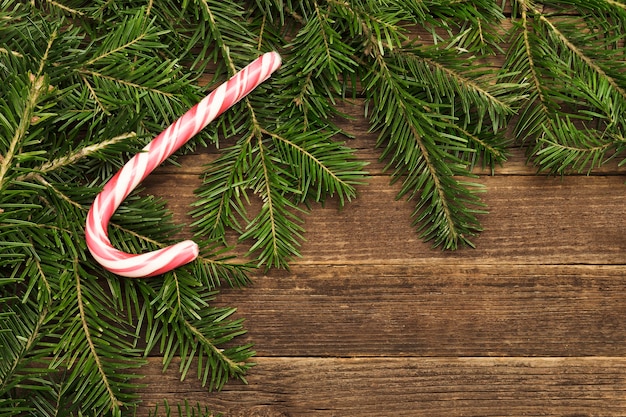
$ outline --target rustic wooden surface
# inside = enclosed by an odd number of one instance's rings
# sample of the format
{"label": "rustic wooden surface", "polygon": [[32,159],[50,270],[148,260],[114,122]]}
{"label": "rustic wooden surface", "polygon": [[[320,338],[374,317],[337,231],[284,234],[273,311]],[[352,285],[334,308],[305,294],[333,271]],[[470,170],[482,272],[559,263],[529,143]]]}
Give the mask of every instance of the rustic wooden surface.
{"label": "rustic wooden surface", "polygon": [[[376,138],[363,118],[363,103],[356,100],[341,109],[356,118],[338,124],[355,137],[348,142],[369,165],[369,183],[358,188],[359,197],[340,211],[333,200],[324,207],[316,206],[306,218],[302,258],[293,261],[290,271],[274,270],[253,274],[254,285],[242,290],[223,290],[217,303],[238,308],[238,316],[246,318],[247,335],[239,339],[241,343],[254,342],[257,353],[246,383],[231,382],[220,392],[207,392],[192,374],[181,383],[175,363],[163,374],[160,357],[151,357],[145,371],[147,388],[141,393],[145,407],[138,410],[138,417],[167,398],[171,404],[196,401],[227,417],[322,416],[442,416],[626,416],[626,178],[616,164],[601,167],[591,175],[574,175],[563,178],[538,176],[521,149],[513,149],[508,162],[494,171],[477,171],[488,191],[483,197],[490,214],[481,217],[485,232],[473,240],[477,247],[445,253],[421,241],[411,226],[412,203],[394,200],[399,188],[390,184],[375,146]],[[146,181],[148,192],[167,198],[178,222],[191,223],[187,214],[204,165],[216,157],[216,149],[210,148],[180,159],[181,167],[163,166]]]}
{"label": "rustic wooden surface", "polygon": [[[349,142],[369,164],[369,184],[359,187],[359,197],[340,211],[334,202],[314,209],[306,218],[306,241],[302,247],[302,258],[293,261],[291,270],[254,273],[254,285],[242,290],[223,290],[218,303],[238,307],[238,316],[246,318],[248,333],[240,342],[254,342],[257,355],[246,385],[232,381],[219,393],[208,393],[193,376],[181,382],[174,368],[162,375],[159,357],[152,358],[145,371],[148,387],[141,393],[146,407],[168,399],[172,404],[186,399],[196,401],[228,416],[626,416],[626,202],[625,178],[616,167],[608,167],[590,176],[549,177],[536,175],[519,149],[496,173],[480,175],[488,191],[483,197],[491,212],[481,218],[485,231],[474,240],[477,248],[445,253],[421,241],[409,224],[413,204],[394,200],[398,187],[390,185],[375,148],[375,135],[367,133],[367,122],[360,117],[342,126],[357,137]],[[178,221],[189,222],[187,215],[203,164],[216,157],[213,148],[182,158],[180,167],[163,167],[147,181],[148,191],[168,199]],[[351,114],[361,115],[362,107],[358,104],[345,106]]]}

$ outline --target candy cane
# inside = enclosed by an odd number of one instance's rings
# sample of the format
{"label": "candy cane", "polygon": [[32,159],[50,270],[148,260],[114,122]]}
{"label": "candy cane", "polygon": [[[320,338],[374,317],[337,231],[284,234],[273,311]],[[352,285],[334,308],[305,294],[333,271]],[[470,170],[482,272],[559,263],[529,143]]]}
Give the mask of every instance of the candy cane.
{"label": "candy cane", "polygon": [[115,249],[108,238],[108,224],[114,212],[125,198],[160,164],[213,120],[248,94],[281,66],[281,58],[276,52],[270,52],[261,56],[212,92],[151,141],[143,150],[128,161],[112,179],[107,182],[103,189],[96,197],[87,217],[86,228],[86,241],[91,254],[100,264],[113,273],[128,277],[149,277],[164,273],[194,260],[198,255],[199,249],[195,242],[188,240],[154,251],[142,254],[131,254]]}

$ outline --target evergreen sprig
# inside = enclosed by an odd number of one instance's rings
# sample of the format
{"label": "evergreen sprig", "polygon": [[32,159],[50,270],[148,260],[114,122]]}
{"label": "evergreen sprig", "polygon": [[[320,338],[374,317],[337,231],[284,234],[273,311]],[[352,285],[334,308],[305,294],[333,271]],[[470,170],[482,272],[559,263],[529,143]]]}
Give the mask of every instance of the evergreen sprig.
{"label": "evergreen sprig", "polygon": [[528,99],[521,110],[519,119],[515,126],[515,135],[528,143],[532,160],[541,170],[561,174],[571,171],[590,171],[612,158],[618,157],[624,151],[624,111],[626,103],[626,81],[623,64],[626,50],[623,43],[626,20],[626,5],[619,1],[574,1],[544,2],[520,0],[512,2],[515,26],[512,32],[512,44],[504,67],[515,75],[514,80],[524,80],[528,85]]}
{"label": "evergreen sprig", "polygon": [[184,404],[179,404],[175,407],[170,406],[169,401],[164,400],[162,409],[157,405],[154,410],[149,413],[149,417],[173,416],[184,417],[218,417],[219,415],[212,413],[208,407],[203,407],[197,403],[194,407],[186,401]]}
{"label": "evergreen sprig", "polygon": [[[328,119],[331,114],[327,100],[341,92],[337,78],[341,73],[331,64],[330,68],[316,68],[307,58],[298,61],[306,67],[298,70],[297,65],[288,70],[284,81],[273,79],[258,88],[259,93],[244,99],[239,106],[238,116],[223,119],[222,131],[240,136],[234,145],[227,148],[218,160],[208,167],[203,186],[197,192],[198,198],[191,214],[198,219],[193,223],[199,234],[225,243],[225,232],[232,228],[238,233],[240,241],[253,240],[248,255],[256,257],[258,265],[269,267],[287,267],[290,260],[299,254],[298,248],[303,237],[302,218],[303,209],[297,204],[311,201],[322,202],[329,196],[337,195],[342,203],[355,197],[355,185],[362,182],[364,163],[355,159],[352,150],[334,140],[336,129]],[[293,109],[293,103],[302,108],[315,88],[299,83],[296,89],[285,81],[299,79],[301,70],[312,74],[322,85],[334,77],[333,85],[325,85],[326,92],[317,116],[310,117],[307,110]],[[264,41],[269,43],[268,47],[275,47],[274,42],[282,37],[279,28],[266,29],[268,17],[260,14],[262,22],[253,20],[241,29],[262,45]],[[226,66],[234,73],[236,62],[231,51],[241,46],[240,42],[221,35],[222,28],[216,24],[215,36],[221,40],[215,46],[220,49]],[[312,36],[321,36],[322,44],[330,33],[319,34],[317,29],[330,30],[327,26],[307,31]],[[260,202],[260,207],[250,214],[250,198],[253,194]],[[317,13],[314,6],[309,12],[316,16],[316,23],[329,25]],[[275,100],[267,98],[271,90],[282,92]],[[256,48],[248,52],[249,61],[259,52]],[[260,33],[252,33],[255,26],[261,29]],[[334,75],[325,76],[327,70]],[[334,53],[337,58],[342,53]],[[325,47],[326,54],[331,51]]]}
{"label": "evergreen sprig", "polygon": [[[212,255],[212,247],[204,243],[201,257],[190,267],[164,275],[161,280],[136,281],[122,280],[102,269],[88,253],[84,240],[84,224],[87,211],[98,190],[124,162],[167,124],[201,98],[204,92],[194,81],[202,74],[185,63],[196,46],[195,32],[185,29],[173,36],[170,15],[120,2],[25,2],[7,0],[0,2],[0,150],[0,296],[0,415],[121,415],[137,405],[140,369],[151,352],[161,353],[166,369],[174,356],[182,358],[181,377],[185,378],[192,363],[198,362],[198,377],[209,389],[219,389],[232,377],[243,379],[253,352],[249,345],[232,345],[231,340],[244,332],[241,319],[232,319],[233,308],[213,307],[217,285],[246,285],[248,266],[228,262]],[[180,229],[172,221],[163,201],[134,193],[115,214],[110,227],[111,240],[120,248],[135,253],[168,245]],[[209,141],[212,135],[207,129],[194,143]],[[188,21],[194,14],[177,18]]]}
{"label": "evergreen sprig", "polygon": [[[295,104],[288,113],[293,119],[299,116],[306,127],[314,121],[326,122],[336,113],[335,101],[349,95],[365,98],[372,129],[380,132],[379,146],[383,148],[382,156],[393,170],[392,178],[404,182],[398,198],[406,197],[416,202],[415,223],[423,238],[448,250],[461,244],[473,245],[469,239],[481,229],[476,214],[482,212],[482,205],[476,194],[481,188],[473,180],[471,169],[478,160],[491,165],[505,160],[505,141],[502,132],[508,117],[513,114],[520,86],[516,83],[502,81],[502,74],[486,70],[478,60],[484,50],[491,51],[499,38],[493,30],[488,37],[480,34],[495,27],[503,17],[502,11],[491,1],[467,2],[431,2],[330,1],[304,3],[289,11],[298,17],[299,30],[287,48],[293,50],[294,62],[286,72],[285,81],[292,85],[284,90],[285,101]],[[441,44],[426,46],[408,30],[421,27]],[[481,22],[478,29],[466,22]],[[458,19],[459,15],[466,19],[465,25]]]}
{"label": "evergreen sprig", "polygon": [[[141,367],[152,352],[162,357],[165,370],[179,357],[181,379],[194,367],[203,386],[219,390],[230,378],[244,379],[254,353],[251,346],[235,343],[244,330],[234,308],[213,306],[219,285],[244,286],[251,266],[288,267],[304,238],[306,213],[333,197],[342,206],[356,197],[358,187],[366,181],[365,163],[358,159],[340,125],[340,101],[362,103],[392,182],[400,183],[399,196],[414,204],[414,225],[424,239],[445,250],[473,244],[484,208],[474,168],[478,163],[490,167],[504,162],[512,138],[527,144],[532,162],[548,172],[589,171],[624,152],[625,59],[626,4],[621,0],[508,1],[480,0],[152,0],[140,3],[134,0],[0,0],[0,306],[0,415],[120,415],[137,407]],[[106,272],[90,256],[84,242],[84,219],[96,193],[127,159],[213,87],[267,50],[280,50],[284,68],[185,146],[184,153],[206,144],[220,145],[220,155],[206,167],[191,212],[194,230],[202,247],[198,261],[153,280],[126,280]],[[111,240],[122,250],[135,253],[167,246],[179,232],[162,200],[135,191],[117,211],[110,226]],[[249,245],[248,264],[221,258],[233,233]],[[164,405],[153,414],[209,415],[202,407]],[[505,134],[508,122],[516,116],[513,138]],[[514,24],[507,34],[501,23],[509,14]],[[207,87],[198,85],[205,74],[215,75]]]}

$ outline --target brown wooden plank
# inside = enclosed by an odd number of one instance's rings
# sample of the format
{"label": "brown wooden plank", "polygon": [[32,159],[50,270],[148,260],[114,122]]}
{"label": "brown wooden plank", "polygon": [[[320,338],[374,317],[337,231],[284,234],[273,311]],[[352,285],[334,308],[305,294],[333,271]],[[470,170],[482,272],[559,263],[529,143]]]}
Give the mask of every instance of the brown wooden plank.
{"label": "brown wooden plank", "polygon": [[[597,264],[626,265],[626,217],[623,212],[626,205],[626,192],[623,178],[616,176],[570,177],[559,179],[536,176],[493,176],[480,179],[487,188],[483,198],[490,213],[480,217],[485,231],[473,240],[478,248],[444,252],[422,241],[411,225],[412,202],[394,200],[399,187],[390,186],[386,177],[371,177],[367,186],[359,187],[359,197],[340,211],[332,200],[325,207],[315,206],[310,214],[305,217],[306,241],[302,247],[302,257],[293,263],[364,264],[423,264],[428,262],[478,264]],[[169,206],[176,214],[177,221],[187,224],[193,220],[185,215],[194,199],[193,191],[201,182],[196,176],[162,174],[147,179],[148,191],[167,199]]]}
{"label": "brown wooden plank", "polygon": [[246,317],[247,336],[238,339],[238,343],[251,342],[260,356],[424,356],[626,356],[626,276],[622,267],[551,266],[546,267],[510,266],[423,265],[404,266],[349,265],[345,266],[298,266],[289,271],[270,271],[267,275],[255,277],[253,286],[240,290],[222,290],[218,304],[238,307],[238,317]]}
{"label": "brown wooden plank", "polygon": [[448,417],[463,416],[626,416],[626,358],[464,358],[259,358],[256,366],[248,374],[248,385],[230,383],[220,393],[208,393],[193,377],[181,383],[174,368],[162,375],[159,361],[153,358],[145,369],[147,389],[141,394],[145,404],[136,415],[145,417],[148,408],[167,399],[174,403],[188,399],[198,401],[227,416],[410,416]]}
{"label": "brown wooden plank", "polygon": [[447,252],[431,249],[430,244],[424,244],[410,226],[413,204],[394,200],[396,188],[388,186],[385,178],[371,179],[369,187],[363,187],[357,200],[340,212],[333,207],[317,208],[307,218],[307,241],[302,249],[304,262],[351,263],[355,262],[404,264],[434,262],[491,264],[495,263],[554,264],[626,264],[626,241],[623,234],[626,229],[626,219],[623,215],[626,199],[626,194],[618,192],[623,188],[623,179],[616,177],[569,177],[563,180],[540,177],[487,177],[480,180],[488,187],[484,199],[490,213],[481,217],[485,231],[473,240],[478,248]]}

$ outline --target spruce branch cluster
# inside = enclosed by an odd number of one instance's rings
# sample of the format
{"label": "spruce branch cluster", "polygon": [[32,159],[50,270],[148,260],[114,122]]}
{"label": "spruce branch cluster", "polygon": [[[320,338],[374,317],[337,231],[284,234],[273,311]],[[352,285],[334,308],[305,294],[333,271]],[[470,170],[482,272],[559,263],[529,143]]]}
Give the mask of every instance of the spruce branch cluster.
{"label": "spruce branch cluster", "polygon": [[512,44],[503,68],[515,74],[512,79],[528,83],[528,97],[519,113],[520,117],[515,126],[515,136],[528,142],[530,157],[540,170],[557,174],[572,172],[588,172],[613,158],[621,158],[625,149],[624,112],[626,104],[626,78],[624,70],[626,47],[623,40],[626,29],[626,3],[612,0],[542,2],[519,0],[512,3],[515,26],[512,31]]}
{"label": "spruce branch cluster", "polygon": [[[512,141],[524,143],[538,169],[556,173],[590,170],[621,154],[625,147],[623,113],[626,96],[624,62],[626,6],[622,0],[505,1],[485,0],[89,0],[0,0],[0,319],[0,415],[121,415],[137,406],[141,367],[151,352],[162,357],[165,370],[179,357],[181,379],[194,369],[204,386],[219,390],[230,378],[244,379],[254,353],[250,345],[238,346],[235,339],[244,332],[242,320],[233,317],[235,309],[212,305],[221,285],[246,286],[251,266],[286,267],[299,253],[306,213],[333,197],[342,207],[357,196],[357,187],[366,181],[365,167],[339,126],[339,101],[362,103],[392,181],[401,184],[398,196],[414,205],[413,222],[421,237],[446,250],[473,244],[484,208],[474,167],[503,164]],[[207,166],[190,213],[202,251],[198,261],[153,280],[123,280],[101,269],[86,250],[83,226],[88,209],[99,189],[127,159],[220,82],[269,49],[283,54],[284,68],[185,146],[184,153],[201,146],[220,145],[220,156]],[[179,231],[163,200],[136,192],[119,208],[109,228],[112,243],[124,251],[136,253],[169,245]],[[219,257],[232,232],[249,244],[249,265]],[[154,414],[208,415],[208,409],[166,405]],[[215,75],[209,86],[201,87],[198,80],[207,73]],[[512,138],[505,133],[512,119],[515,123]],[[509,30],[501,26],[507,17],[514,23]]]}
{"label": "spruce branch cluster", "polygon": [[[197,50],[198,28],[188,29],[195,13],[168,2],[139,7],[117,2],[38,2],[4,1],[0,5],[0,156],[0,297],[2,304],[0,323],[0,415],[121,415],[137,406],[140,368],[151,351],[161,354],[166,369],[174,357],[181,358],[180,375],[184,379],[193,365],[203,385],[218,389],[232,377],[243,379],[253,353],[251,346],[228,343],[244,332],[242,320],[231,318],[236,309],[212,306],[217,287],[225,282],[236,286],[248,283],[247,266],[218,259],[207,244],[199,260],[187,268],[164,275],[161,280],[122,280],[102,269],[88,253],[84,239],[85,214],[98,191],[114,172],[168,123],[205,95],[195,81],[203,72],[206,64],[192,62],[192,49]],[[111,239],[123,250],[136,253],[169,245],[180,228],[173,223],[164,201],[134,193],[115,214],[110,229]],[[214,132],[206,131],[195,142],[212,142]],[[182,26],[174,33],[173,24]]]}

